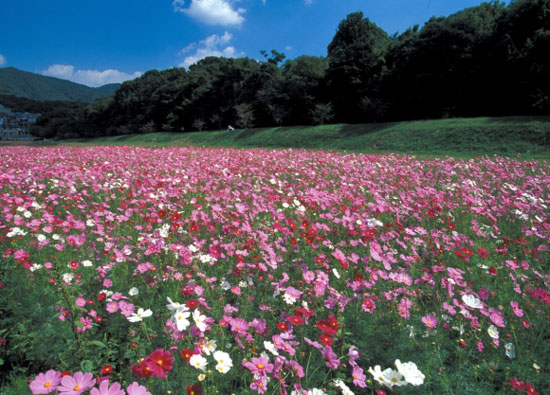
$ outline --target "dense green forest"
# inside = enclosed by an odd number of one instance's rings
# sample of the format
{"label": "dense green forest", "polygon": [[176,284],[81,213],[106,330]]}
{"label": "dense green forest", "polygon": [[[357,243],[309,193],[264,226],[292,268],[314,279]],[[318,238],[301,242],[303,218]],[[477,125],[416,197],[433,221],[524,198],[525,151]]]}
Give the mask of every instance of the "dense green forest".
{"label": "dense green forest", "polygon": [[360,12],[350,14],[339,25],[333,39],[328,45],[327,57],[302,56],[286,60],[284,54],[274,50],[269,53],[262,51],[265,60],[208,57],[186,69],[178,68],[161,71],[149,71],[139,78],[125,83],[111,97],[98,100],[83,108],[61,114],[43,114],[33,132],[39,137],[84,137],[158,131],[182,131],[225,128],[229,124],[240,128],[273,126],[322,124],[327,122],[358,123],[455,117],[550,114],[550,0],[516,0],[507,5],[497,1],[464,10],[448,17],[432,18],[421,27],[415,26],[400,34],[389,35]]}

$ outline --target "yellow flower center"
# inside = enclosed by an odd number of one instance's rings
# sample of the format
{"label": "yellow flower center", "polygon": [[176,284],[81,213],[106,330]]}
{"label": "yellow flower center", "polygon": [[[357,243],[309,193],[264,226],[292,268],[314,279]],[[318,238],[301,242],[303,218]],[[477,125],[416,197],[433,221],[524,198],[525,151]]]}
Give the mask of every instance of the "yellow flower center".
{"label": "yellow flower center", "polygon": [[81,386],[77,385],[72,389],[75,391],[79,391],[81,388]]}
{"label": "yellow flower center", "polygon": [[390,380],[395,383],[399,380],[395,377],[394,377]]}
{"label": "yellow flower center", "polygon": [[257,365],[257,366],[259,369],[263,369],[264,367],[264,365],[260,363],[260,364]]}
{"label": "yellow flower center", "polygon": [[51,386],[51,382],[47,381],[49,382],[45,382],[44,385],[45,388],[49,388]]}
{"label": "yellow flower center", "polygon": [[158,366],[160,366],[164,363],[163,362],[162,360],[158,360],[157,363]]}

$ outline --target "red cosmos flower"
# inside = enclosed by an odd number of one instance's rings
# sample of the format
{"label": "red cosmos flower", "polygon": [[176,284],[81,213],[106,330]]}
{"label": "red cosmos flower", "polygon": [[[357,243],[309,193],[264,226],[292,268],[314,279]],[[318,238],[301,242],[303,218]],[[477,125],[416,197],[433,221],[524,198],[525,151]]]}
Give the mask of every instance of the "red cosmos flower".
{"label": "red cosmos flower", "polygon": [[296,314],[300,316],[306,317],[306,318],[314,315],[315,314],[315,310],[309,310],[305,308],[296,308]]}
{"label": "red cosmos flower", "polygon": [[336,335],[337,331],[338,330],[333,329],[329,322],[325,320],[320,320],[316,322],[316,326],[322,331],[327,334],[327,335],[332,336]]}
{"label": "red cosmos flower", "polygon": [[477,252],[478,255],[483,258],[488,258],[490,254],[489,253],[485,248],[479,248]]}
{"label": "red cosmos flower", "polygon": [[538,395],[539,393],[535,391],[534,387],[532,387],[529,383],[525,383],[525,390],[524,390],[526,394]]}
{"label": "red cosmos flower", "polygon": [[106,293],[102,292],[100,292],[97,297],[98,301],[102,302],[102,301],[106,300],[107,296]]}
{"label": "red cosmos flower", "polygon": [[190,358],[197,353],[194,350],[190,349],[183,349],[179,351],[183,359],[187,362],[189,362]]}
{"label": "red cosmos flower", "polygon": [[300,326],[304,324],[304,321],[302,317],[298,315],[293,315],[288,318],[289,322],[294,326]]}
{"label": "red cosmos flower", "polygon": [[327,346],[331,346],[333,343],[333,338],[327,334],[323,332],[322,334],[321,332],[320,339],[321,343],[322,343]]}
{"label": "red cosmos flower", "polygon": [[510,378],[509,383],[513,388],[520,391],[524,391],[525,389],[525,384],[524,382],[519,380],[515,377],[511,377],[513,378]]}
{"label": "red cosmos flower", "polygon": [[290,328],[289,327],[288,323],[284,322],[281,322],[277,324],[277,327],[279,331],[286,331]]}
{"label": "red cosmos flower", "polygon": [[100,371],[102,375],[109,375],[113,370],[113,369],[112,365],[106,365],[102,367]]}
{"label": "red cosmos flower", "polygon": [[147,368],[146,359],[142,360],[142,361],[130,366],[130,368],[134,374],[137,378],[143,378],[150,377],[152,374],[148,367]]}
{"label": "red cosmos flower", "polygon": [[187,300],[185,303],[188,308],[193,310],[194,309],[198,307],[198,301],[195,299],[189,299],[191,300]]}
{"label": "red cosmos flower", "polygon": [[186,386],[187,395],[203,395],[203,392],[202,387],[200,383],[196,383],[191,386]]}
{"label": "red cosmos flower", "polygon": [[339,327],[338,321],[334,315],[330,314],[328,318],[328,321],[331,328],[336,331],[340,328]]}
{"label": "red cosmos flower", "polygon": [[498,273],[496,268],[493,266],[492,266],[489,268],[489,272],[493,275],[497,275],[497,273]]}
{"label": "red cosmos flower", "polygon": [[173,367],[173,363],[174,359],[171,355],[169,351],[165,351],[161,349],[156,349],[151,355],[144,360],[148,369],[150,370],[153,377],[159,377],[166,378],[166,373],[170,371]]}
{"label": "red cosmos flower", "polygon": [[67,370],[65,372],[64,370],[61,374],[61,377],[70,376],[71,374],[71,372]]}

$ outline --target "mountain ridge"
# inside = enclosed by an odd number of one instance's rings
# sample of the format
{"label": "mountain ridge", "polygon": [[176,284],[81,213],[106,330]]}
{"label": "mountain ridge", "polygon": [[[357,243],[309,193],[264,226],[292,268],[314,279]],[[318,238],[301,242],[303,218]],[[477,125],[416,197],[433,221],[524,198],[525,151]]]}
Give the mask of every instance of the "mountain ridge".
{"label": "mountain ridge", "polygon": [[110,96],[122,85],[117,83],[112,84],[108,84],[95,88],[58,78],[45,76],[11,67],[0,68],[0,95],[12,95],[39,101],[68,101],[89,103],[100,98]]}

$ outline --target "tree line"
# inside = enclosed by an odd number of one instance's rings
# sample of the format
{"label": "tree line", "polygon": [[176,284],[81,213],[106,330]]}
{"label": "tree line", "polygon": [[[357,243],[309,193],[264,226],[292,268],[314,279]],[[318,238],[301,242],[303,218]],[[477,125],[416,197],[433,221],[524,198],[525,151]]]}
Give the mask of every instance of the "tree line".
{"label": "tree line", "polygon": [[147,72],[137,79],[123,83],[112,97],[97,100],[88,106],[71,110],[64,116],[44,114],[33,131],[38,137],[80,137],[161,131],[183,131],[227,128],[228,124],[240,128],[282,125],[309,125],[329,122],[360,123],[453,117],[550,114],[550,0],[517,0],[507,4],[496,1],[469,8],[447,17],[433,17],[421,27],[414,26],[399,34],[389,35],[360,12],[350,14],[340,23],[328,49],[327,57],[303,56],[287,60],[284,54],[274,50],[269,53],[262,51],[263,60],[208,57],[189,67]]}

